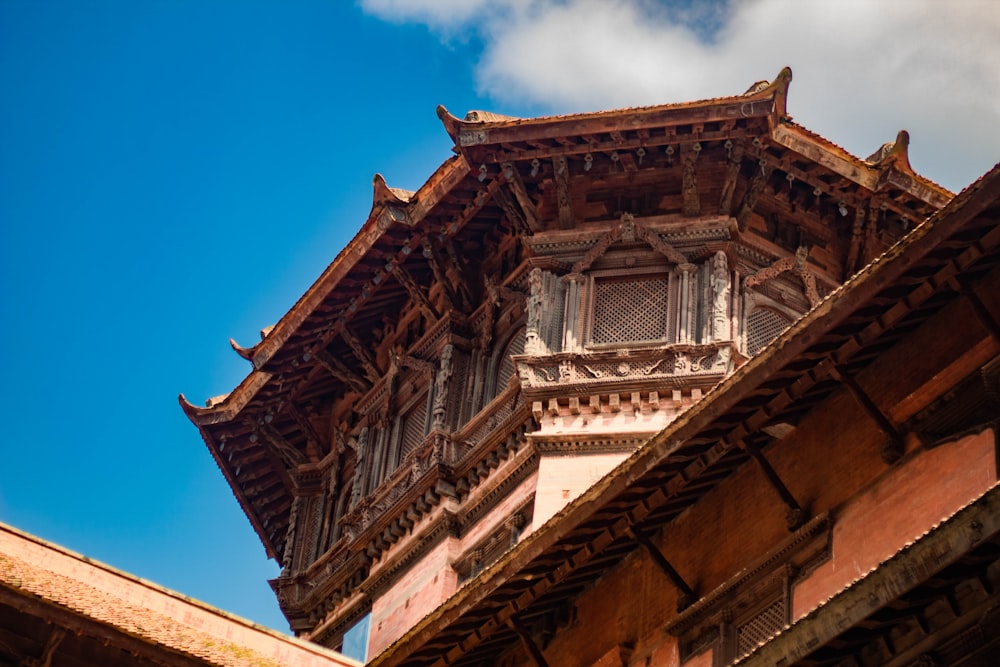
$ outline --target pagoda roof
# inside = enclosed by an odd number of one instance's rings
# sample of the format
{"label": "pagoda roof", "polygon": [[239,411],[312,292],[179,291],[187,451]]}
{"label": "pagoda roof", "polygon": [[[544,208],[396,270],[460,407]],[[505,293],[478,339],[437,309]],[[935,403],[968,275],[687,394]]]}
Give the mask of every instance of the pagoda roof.
{"label": "pagoda roof", "polygon": [[[796,179],[846,215],[846,207],[880,206],[907,227],[943,207],[953,194],[913,172],[906,155],[908,135],[901,133],[888,151],[880,151],[874,160],[863,160],[791,121],[784,108],[792,72],[787,67],[770,84],[754,86],[745,94],[693,102],[526,119],[474,111],[463,121],[438,108],[442,123],[454,141],[456,154],[444,162],[415,193],[391,188],[379,174],[373,180],[373,205],[360,230],[288,312],[255,345],[243,347],[233,341],[234,350],[252,363],[252,370],[233,391],[200,407],[179,396],[180,406],[199,430],[270,555],[279,559],[294,486],[283,470],[263,470],[252,483],[240,480],[242,466],[225,451],[227,438],[248,450],[249,430],[241,426],[251,416],[264,414],[271,405],[287,405],[293,393],[300,397],[328,390],[330,379],[317,361],[317,353],[344,331],[375,329],[387,312],[397,312],[408,297],[402,285],[392,279],[392,270],[401,267],[419,277],[431,274],[419,248],[431,239],[464,239],[472,243],[490,234],[504,212],[493,196],[513,178],[519,178],[511,163],[536,170],[541,159],[567,158],[582,166],[588,157],[601,155],[614,160],[629,151],[641,157],[647,151],[669,159],[675,149],[712,144],[715,151],[732,151],[735,144],[745,145],[762,169],[782,171],[790,183]],[[317,464],[325,452],[312,452],[307,460]],[[327,384],[309,389],[322,376]],[[275,498],[274,487],[286,489]]]}
{"label": "pagoda roof", "polygon": [[[764,349],[623,462],[466,585],[369,663],[372,667],[484,664],[519,640],[512,619],[559,609],[642,546],[636,534],[653,534],[706,495],[750,459],[739,443],[761,444],[754,440],[773,424],[794,423],[841,387],[830,373],[854,377],[888,348],[962,296],[953,286],[995,274],[1000,266],[1000,168],[999,164],[801,318]],[[996,492],[986,502],[996,511]]]}
{"label": "pagoda roof", "polygon": [[360,663],[312,643],[281,634],[0,523],[0,610],[10,606],[16,614],[3,614],[4,622],[0,626],[0,658],[5,664],[14,659],[47,655],[54,664],[64,664],[64,656],[91,656],[93,662],[81,664],[132,665],[137,658],[167,665],[235,667],[349,667]]}

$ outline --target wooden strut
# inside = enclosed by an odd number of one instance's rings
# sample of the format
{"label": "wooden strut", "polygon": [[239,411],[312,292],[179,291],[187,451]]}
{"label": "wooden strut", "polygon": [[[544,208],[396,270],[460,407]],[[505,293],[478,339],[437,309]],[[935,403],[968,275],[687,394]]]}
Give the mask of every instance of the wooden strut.
{"label": "wooden strut", "polygon": [[51,631],[48,637],[40,657],[36,659],[26,658],[20,663],[25,667],[51,667],[54,654],[60,644],[66,635],[66,631],[62,628],[55,627]]}
{"label": "wooden strut", "polygon": [[768,482],[777,493],[788,509],[786,516],[786,522],[789,530],[793,531],[804,525],[809,516],[801,507],[767,460],[763,453],[757,446],[746,443],[740,443],[741,447],[751,456],[758,465]]}
{"label": "wooden strut", "polygon": [[569,166],[568,161],[565,156],[558,156],[553,161],[554,178],[557,188],[557,198],[559,213],[559,229],[572,229],[574,226],[574,217],[571,198],[569,182]]}
{"label": "wooden strut", "polygon": [[321,440],[312,424],[304,413],[297,407],[295,403],[288,403],[288,410],[296,423],[302,431],[306,441],[306,449],[310,462],[314,463],[319,462],[323,455],[323,451],[330,448],[324,448],[321,444]]}
{"label": "wooden strut", "polygon": [[884,462],[891,465],[901,458],[905,450],[904,438],[897,428],[881,410],[855,380],[841,369],[831,365],[830,376],[845,387],[852,395],[860,407],[871,417],[878,427],[886,436],[889,440],[880,448],[880,454]]}
{"label": "wooden strut", "polygon": [[524,628],[512,617],[507,620],[507,624],[517,635],[537,667],[548,667],[548,664],[538,646]]}
{"label": "wooden strut", "polygon": [[515,164],[511,162],[505,162],[500,165],[507,184],[522,210],[527,224],[531,231],[535,233],[542,230],[535,205],[528,193],[518,170]]}
{"label": "wooden strut", "polygon": [[355,373],[338,359],[324,349],[319,349],[312,352],[318,363],[326,369],[334,378],[343,382],[355,390],[362,394],[368,391],[372,385],[368,380]]}
{"label": "wooden strut", "polygon": [[356,357],[361,363],[366,375],[371,382],[374,383],[379,381],[383,373],[377,366],[367,350],[354,335],[350,332],[345,324],[340,329],[339,333],[341,337],[348,345]]}
{"label": "wooden strut", "polygon": [[440,315],[431,303],[425,293],[416,283],[408,273],[399,265],[394,265],[391,272],[396,279],[404,288],[410,297],[417,305],[432,326],[440,319]]}
{"label": "wooden strut", "polygon": [[975,316],[987,331],[996,341],[1000,342],[1000,323],[992,315],[988,309],[976,293],[970,284],[960,279],[956,279],[959,293],[968,301],[972,308]]}
{"label": "wooden strut", "polygon": [[697,600],[697,595],[673,567],[662,553],[642,531],[635,526],[630,526],[628,530],[640,545],[646,549],[654,563],[667,577],[680,593],[676,605],[678,614]]}

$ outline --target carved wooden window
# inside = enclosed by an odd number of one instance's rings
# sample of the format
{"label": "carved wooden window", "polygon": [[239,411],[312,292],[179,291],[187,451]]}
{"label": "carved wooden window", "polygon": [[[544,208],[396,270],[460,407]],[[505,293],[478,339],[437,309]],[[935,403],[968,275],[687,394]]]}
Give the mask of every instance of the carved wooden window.
{"label": "carved wooden window", "polygon": [[494,395],[500,393],[507,385],[511,378],[514,374],[516,369],[511,357],[515,355],[520,355],[524,353],[525,345],[525,338],[524,329],[520,328],[513,336],[501,354],[497,365]]}
{"label": "carved wooden window", "polygon": [[505,521],[460,558],[454,562],[453,567],[458,574],[460,584],[474,577],[498,560],[519,542],[523,531],[531,523],[533,515],[534,496],[530,497],[528,502],[517,511],[510,515]]}
{"label": "carved wooden window", "polygon": [[401,434],[401,460],[405,460],[406,456],[422,443],[426,435],[426,399],[425,397],[408,412],[400,418],[401,424],[400,428]]}
{"label": "carved wooden window", "polygon": [[669,273],[652,273],[643,275],[615,276],[595,276],[591,288],[590,324],[588,344],[596,346],[630,343],[662,343],[671,342],[674,336],[673,316],[674,311],[673,280]]}
{"label": "carved wooden window", "polygon": [[741,619],[740,623],[732,628],[730,641],[733,659],[741,657],[749,653],[760,644],[774,636],[789,622],[787,597],[782,590],[773,601],[758,609],[749,618]]}
{"label": "carved wooden window", "polygon": [[789,317],[770,308],[758,307],[751,311],[747,318],[746,348],[749,355],[756,355],[786,329],[793,322]]}

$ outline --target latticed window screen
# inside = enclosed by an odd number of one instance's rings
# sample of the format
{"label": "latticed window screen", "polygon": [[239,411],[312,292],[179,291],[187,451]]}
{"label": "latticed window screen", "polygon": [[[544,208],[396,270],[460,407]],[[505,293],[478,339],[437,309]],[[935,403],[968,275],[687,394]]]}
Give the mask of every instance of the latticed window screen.
{"label": "latticed window screen", "polygon": [[786,624],[787,615],[785,599],[784,596],[762,610],[754,617],[736,628],[736,657],[740,657],[750,652],[761,643],[777,634]]}
{"label": "latticed window screen", "polygon": [[774,310],[767,308],[755,308],[749,315],[747,321],[747,353],[754,356],[785,330],[791,323],[790,319]]}
{"label": "latticed window screen", "polygon": [[520,355],[524,353],[525,345],[525,335],[523,329],[516,332],[504,351],[497,370],[496,377],[495,393],[498,393],[504,389],[515,371],[515,366],[511,356]]}
{"label": "latticed window screen", "polygon": [[593,316],[590,342],[596,344],[644,341],[663,341],[668,338],[669,286],[669,275],[656,275],[644,278],[594,280]]}
{"label": "latticed window screen", "polygon": [[418,447],[423,441],[425,434],[426,410],[425,401],[420,401],[412,410],[403,417],[402,432],[401,455],[401,459],[406,457],[409,453]]}

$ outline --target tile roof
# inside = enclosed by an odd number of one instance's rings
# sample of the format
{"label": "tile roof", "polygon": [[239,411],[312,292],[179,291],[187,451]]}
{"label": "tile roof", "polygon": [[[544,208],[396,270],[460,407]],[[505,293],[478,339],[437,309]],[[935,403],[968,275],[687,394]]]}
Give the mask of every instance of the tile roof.
{"label": "tile roof", "polygon": [[8,588],[24,598],[37,599],[151,645],[172,650],[197,662],[226,667],[351,667],[359,663],[324,648],[257,625],[182,595],[56,546],[0,523],[0,588]]}

